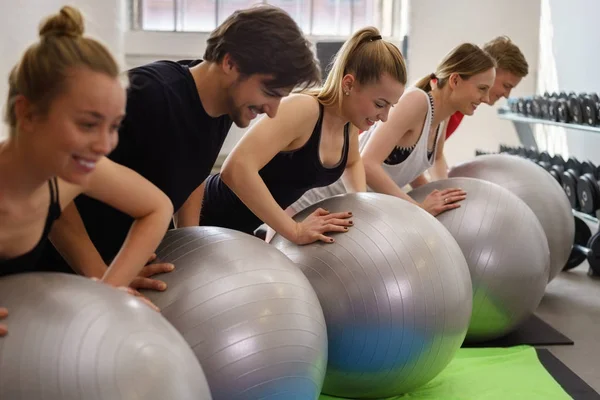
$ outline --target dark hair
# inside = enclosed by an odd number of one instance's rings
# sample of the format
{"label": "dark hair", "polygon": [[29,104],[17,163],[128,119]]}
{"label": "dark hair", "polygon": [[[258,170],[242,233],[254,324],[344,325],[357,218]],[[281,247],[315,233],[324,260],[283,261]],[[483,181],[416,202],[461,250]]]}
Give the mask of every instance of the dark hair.
{"label": "dark hair", "polygon": [[498,68],[506,70],[516,76],[522,78],[528,75],[529,71],[529,66],[524,55],[519,48],[519,47],[514,44],[508,36],[499,36],[485,44],[483,48],[496,60]]}
{"label": "dark hair", "polygon": [[463,43],[452,50],[447,54],[438,66],[435,73],[429,74],[418,81],[415,86],[427,92],[431,90],[431,85],[430,83],[432,79],[437,79],[437,88],[443,88],[452,74],[458,74],[461,78],[465,80],[475,75],[496,67],[496,63],[492,56],[475,44],[469,43]]}
{"label": "dark hair", "polygon": [[319,83],[321,75],[319,65],[308,41],[297,24],[286,12],[279,8],[267,5],[261,5],[236,11],[214,30],[207,41],[207,45],[204,55],[204,61],[220,63],[225,55],[229,54],[243,76],[249,76],[255,74],[273,75],[273,79],[268,81],[267,85],[272,88],[282,88],[311,87]]}
{"label": "dark hair", "polygon": [[25,52],[19,62],[12,70],[9,77],[9,89],[5,119],[10,129],[10,136],[15,135],[17,123],[15,112],[15,103],[17,96],[22,95],[35,105],[40,113],[46,112],[52,101],[64,90],[70,68],[85,67],[115,78],[119,76],[120,72],[117,62],[105,46],[92,38],[84,37],[84,24],[83,17],[77,9],[69,6],[63,6],[59,12],[44,19],[39,28],[40,41],[31,45]]}

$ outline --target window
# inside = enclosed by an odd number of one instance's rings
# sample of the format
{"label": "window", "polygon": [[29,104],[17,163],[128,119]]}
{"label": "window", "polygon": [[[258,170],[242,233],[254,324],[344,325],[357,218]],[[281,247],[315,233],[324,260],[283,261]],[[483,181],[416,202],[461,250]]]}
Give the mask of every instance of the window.
{"label": "window", "polygon": [[258,3],[268,3],[282,8],[294,18],[305,34],[316,36],[347,36],[360,27],[371,25],[378,27],[384,36],[398,36],[400,30],[400,8],[406,1],[391,0],[245,0],[131,0],[132,25],[134,30],[195,32],[210,32],[233,12],[238,9],[250,7]]}

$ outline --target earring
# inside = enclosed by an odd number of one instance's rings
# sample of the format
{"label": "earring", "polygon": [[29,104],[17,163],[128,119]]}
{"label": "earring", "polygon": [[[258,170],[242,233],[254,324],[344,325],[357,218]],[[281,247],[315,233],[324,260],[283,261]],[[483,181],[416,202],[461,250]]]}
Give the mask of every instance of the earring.
{"label": "earring", "polygon": [[348,96],[349,94],[349,92],[347,91],[345,91],[345,95]]}

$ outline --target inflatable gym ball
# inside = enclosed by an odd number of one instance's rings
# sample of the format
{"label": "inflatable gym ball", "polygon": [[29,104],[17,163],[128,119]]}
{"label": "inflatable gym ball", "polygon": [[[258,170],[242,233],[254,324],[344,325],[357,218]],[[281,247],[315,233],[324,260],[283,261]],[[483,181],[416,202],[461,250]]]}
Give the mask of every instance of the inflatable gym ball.
{"label": "inflatable gym ball", "polygon": [[531,208],[543,227],[548,243],[550,251],[550,266],[549,281],[555,278],[566,264],[569,258],[575,234],[574,220],[570,203],[563,189],[549,173],[535,163],[517,156],[505,154],[479,156],[471,161],[460,164],[452,168],[449,173],[449,177],[467,177],[481,179],[495,183],[509,190],[520,198]]}
{"label": "inflatable gym ball", "polygon": [[470,277],[466,261],[457,243],[439,221],[412,203],[391,196],[374,193],[357,193],[335,196],[321,201],[294,215],[295,220],[302,220],[319,207],[335,212],[352,211],[354,226],[344,233],[332,233],[335,243],[317,242],[299,247],[276,234],[271,243],[284,253],[300,267],[315,289],[324,311],[329,343],[328,363],[323,392],[335,396],[355,398],[378,398],[404,394],[422,386],[440,373],[447,365],[463,342],[471,313],[472,292]]}
{"label": "inflatable gym ball", "polygon": [[422,202],[429,193],[436,189],[461,188],[467,192],[466,199],[460,203],[461,207],[441,213],[436,217],[450,232],[459,244],[468,262],[473,286],[473,310],[466,339],[470,342],[479,342],[496,339],[513,331],[532,314],[541,301],[548,281],[549,267],[549,249],[542,227],[532,210],[519,198],[507,189],[487,181],[470,178],[451,178],[446,180],[432,182],[407,193],[417,201]]}
{"label": "inflatable gym ball", "polygon": [[180,332],[194,351],[204,370],[214,400],[291,399],[317,399],[321,390],[327,362],[327,334],[322,310],[315,292],[306,278],[296,266],[278,250],[256,237],[234,230],[207,226],[184,228],[168,231],[157,251],[157,260],[175,264],[175,271],[155,276],[167,283],[168,289],[163,292],[144,292],[161,309],[163,314]]}
{"label": "inflatable gym ball", "polygon": [[10,311],[5,321],[9,330],[8,335],[0,339],[0,399],[23,400],[59,399],[64,400],[99,399],[126,399],[163,400],[167,399],[210,400],[211,396],[202,368],[182,336],[160,314],[129,294],[115,288],[76,275],[55,273],[28,273],[0,278],[0,304]]}

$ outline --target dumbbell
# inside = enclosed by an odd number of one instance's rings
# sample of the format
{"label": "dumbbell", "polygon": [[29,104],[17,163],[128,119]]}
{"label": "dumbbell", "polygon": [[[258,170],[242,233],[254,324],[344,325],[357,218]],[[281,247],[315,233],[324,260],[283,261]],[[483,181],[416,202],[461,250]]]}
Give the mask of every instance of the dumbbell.
{"label": "dumbbell", "polygon": [[550,156],[547,151],[543,151],[538,155],[538,159],[537,164],[541,167],[548,171],[558,183],[562,186],[562,175],[564,171],[564,166],[565,162],[562,156],[558,155]]}
{"label": "dumbbell", "polygon": [[526,158],[534,162],[537,162],[539,159],[539,155],[538,151],[534,148],[526,148],[525,151]]}
{"label": "dumbbell", "polygon": [[584,111],[583,102],[584,98],[580,95],[575,94],[577,93],[572,92],[566,100],[569,114],[569,122],[576,124],[584,124]]}
{"label": "dumbbell", "polygon": [[568,102],[570,97],[559,97],[557,101],[556,112],[557,113],[556,117],[558,121],[564,123],[568,123],[572,122],[572,117],[569,106]]}
{"label": "dumbbell", "polygon": [[549,172],[558,183],[562,186],[562,178],[565,168],[565,161],[561,155],[554,155],[551,159],[551,164],[552,164],[550,169]]}
{"label": "dumbbell", "polygon": [[[542,108],[546,101],[542,96],[536,95],[531,99],[529,108],[530,110],[530,114],[529,114],[531,117],[540,119],[543,118],[543,112]],[[547,113],[547,105],[546,107],[546,115]]]}
{"label": "dumbbell", "polygon": [[581,104],[583,116],[583,123],[587,125],[594,126],[600,124],[600,117],[599,113],[600,109],[600,99],[597,93],[592,93],[588,94],[582,93],[579,95],[581,99]]}
{"label": "dumbbell", "polygon": [[561,179],[562,186],[570,202],[572,209],[579,210],[580,208],[577,195],[578,197],[577,187],[578,179],[581,174],[581,164],[576,158],[572,157],[565,163]]}
{"label": "dumbbell", "polygon": [[588,253],[583,250],[592,236],[591,231],[587,224],[579,216],[574,216],[575,230],[574,240],[571,252],[567,261],[562,271],[566,271],[572,269],[580,265],[585,260]]}
{"label": "dumbbell", "polygon": [[580,210],[585,213],[595,216],[596,210],[600,209],[600,168],[598,168],[591,162],[588,161],[581,164],[581,174],[578,179],[577,186],[577,194]]}
{"label": "dumbbell", "polygon": [[574,244],[572,248],[572,254],[575,253],[573,258],[577,260],[581,260],[580,263],[587,259],[589,266],[588,275],[594,277],[600,277],[600,232],[596,232],[588,241],[586,245]]}

